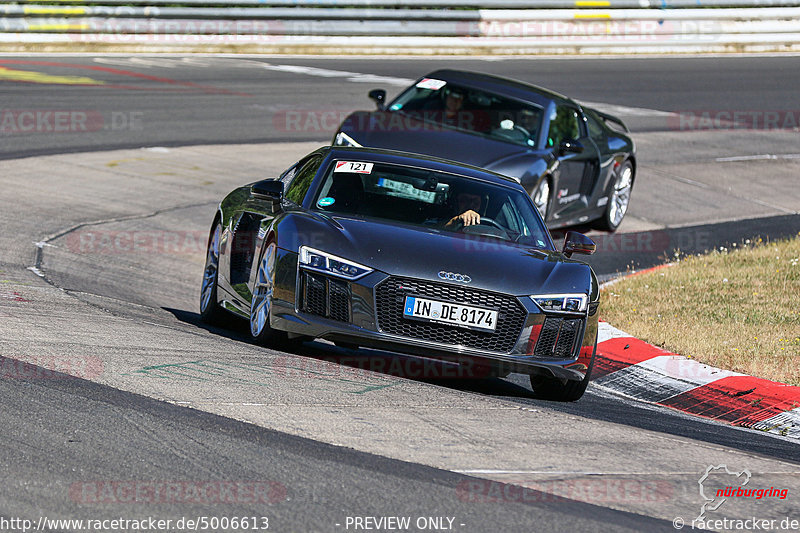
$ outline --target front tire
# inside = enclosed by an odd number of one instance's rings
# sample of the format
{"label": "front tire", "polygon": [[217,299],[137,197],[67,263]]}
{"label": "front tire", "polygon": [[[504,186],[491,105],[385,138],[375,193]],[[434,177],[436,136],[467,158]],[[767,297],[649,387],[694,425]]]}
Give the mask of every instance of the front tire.
{"label": "front tire", "polygon": [[220,242],[222,228],[220,223],[216,222],[214,227],[209,237],[207,249],[207,256],[201,288],[200,303],[200,317],[203,322],[214,325],[218,325],[223,324],[226,312],[221,307],[218,302],[217,296]]}
{"label": "front tire", "polygon": [[274,291],[275,269],[277,254],[277,247],[275,242],[270,242],[263,251],[259,264],[252,295],[249,321],[251,337],[259,344],[273,343],[277,338],[279,332],[271,328],[269,323],[272,307],[272,302]]}
{"label": "front tire", "polygon": [[615,179],[608,197],[609,199],[605,212],[597,224],[597,229],[610,232],[614,232],[620,225],[628,209],[634,177],[633,167],[630,161],[625,161],[616,172]]}
{"label": "front tire", "polygon": [[583,379],[579,381],[573,381],[569,380],[564,383],[560,379],[552,377],[546,377],[538,375],[530,375],[531,386],[537,398],[550,401],[569,402],[573,402],[579,400],[584,394],[588,386],[595,361],[596,355],[597,340],[595,343],[592,359]]}

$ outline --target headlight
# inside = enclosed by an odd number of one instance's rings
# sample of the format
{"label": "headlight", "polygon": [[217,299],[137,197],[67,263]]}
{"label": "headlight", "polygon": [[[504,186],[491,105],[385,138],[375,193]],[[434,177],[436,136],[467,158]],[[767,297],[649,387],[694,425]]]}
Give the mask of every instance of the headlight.
{"label": "headlight", "polygon": [[557,294],[555,295],[534,295],[530,298],[545,312],[567,313],[583,313],[587,311],[588,297],[584,294]]}
{"label": "headlight", "polygon": [[308,269],[325,273],[334,276],[351,280],[355,280],[368,274],[373,271],[373,269],[328,253],[324,252],[302,245],[299,249],[299,261],[301,266]]}
{"label": "headlight", "polygon": [[360,144],[351,137],[345,133],[340,131],[336,134],[333,145],[338,146],[344,146],[361,147],[362,145]]}

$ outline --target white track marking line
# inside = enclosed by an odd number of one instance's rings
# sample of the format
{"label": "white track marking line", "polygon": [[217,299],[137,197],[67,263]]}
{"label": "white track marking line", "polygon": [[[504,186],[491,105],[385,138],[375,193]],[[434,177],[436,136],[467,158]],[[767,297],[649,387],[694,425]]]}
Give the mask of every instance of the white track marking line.
{"label": "white track marking line", "polygon": [[[275,64],[263,63],[250,60],[242,60],[235,66],[259,67],[274,71],[283,72],[329,78],[344,78],[348,81],[356,83],[383,83],[391,85],[404,87],[413,83],[414,79],[371,74],[295,65]],[[179,59],[139,57],[123,58],[114,58],[96,57],[92,59],[98,63],[117,65],[128,65],[133,64],[143,66],[173,68],[181,64],[204,67],[212,66],[211,58],[198,58],[184,57]],[[612,114],[624,116],[671,117],[674,113],[651,109],[593,102],[581,102],[587,106],[597,108]]]}
{"label": "white track marking line", "polygon": [[36,267],[35,266],[32,266],[27,268],[27,270],[29,270],[33,272],[36,275],[43,278],[45,277],[44,273]]}
{"label": "white track marking line", "polygon": [[[382,82],[393,85],[405,86],[411,84],[414,80],[407,78],[393,77],[362,73],[293,65],[281,65],[263,64],[264,68],[275,71],[331,78],[345,78],[350,82],[378,83]],[[625,116],[647,116],[666,117],[673,116],[674,113],[651,109],[590,102],[584,102],[587,106],[600,108],[612,114],[617,114]]]}
{"label": "white track marking line", "polygon": [[[598,345],[605,341],[615,338],[632,338],[632,336],[625,332],[612,326],[606,322],[600,322],[598,325]],[[622,277],[601,285],[601,288],[609,286],[623,278]]]}
{"label": "white track marking line", "polygon": [[392,85],[407,86],[415,80],[407,78],[402,78],[361,73],[326,69],[321,68],[292,65],[276,65],[264,63],[262,68],[275,71],[284,72],[329,78],[346,78],[347,81],[365,83],[386,83]]}
{"label": "white track marking line", "polygon": [[155,58],[134,57],[130,58],[131,64],[151,67],[170,68],[174,68],[178,64],[179,60],[175,59],[163,58]]}
{"label": "white track marking line", "polygon": [[800,159],[800,154],[784,154],[780,155],[766,154],[759,154],[755,155],[739,156],[717,158],[714,160],[717,162],[733,162],[742,161],[765,160],[785,160]]}
{"label": "white track marking line", "polygon": [[[639,475],[643,476],[658,475],[666,476],[669,475],[684,475],[697,474],[693,471],[655,472],[637,472],[615,471],[568,471],[514,470],[473,469],[462,470],[456,469],[453,472],[464,474],[510,475],[557,475],[561,476],[566,475],[603,476],[626,475]],[[795,472],[770,472],[776,474],[780,474],[793,473]]]}
{"label": "white track marking line", "polygon": [[192,67],[207,68],[218,66],[223,66],[227,68],[262,68],[265,63],[251,59],[242,59],[234,58],[201,56],[197,57],[182,57],[156,58],[144,56],[145,57],[129,57],[99,56],[91,58],[93,62],[103,64],[126,67],[139,66],[165,68],[172,68],[184,66]]}
{"label": "white track marking line", "polygon": [[602,110],[614,115],[626,116],[659,117],[667,117],[678,116],[675,113],[652,109],[627,106],[594,102],[580,102],[582,105]]}
{"label": "white track marking line", "polygon": [[131,64],[130,58],[104,57],[96,57],[92,58],[93,62],[102,64],[118,66],[130,66]]}
{"label": "white track marking line", "polygon": [[163,58],[138,57],[118,58],[94,57],[92,62],[103,64],[128,67],[135,66],[145,67],[172,68],[181,64],[179,59]]}
{"label": "white track marking line", "polygon": [[637,366],[648,369],[667,378],[679,380],[699,386],[704,386],[726,377],[745,376],[740,373],[721,369],[704,364],[680,355],[666,355],[654,357],[636,364]]}

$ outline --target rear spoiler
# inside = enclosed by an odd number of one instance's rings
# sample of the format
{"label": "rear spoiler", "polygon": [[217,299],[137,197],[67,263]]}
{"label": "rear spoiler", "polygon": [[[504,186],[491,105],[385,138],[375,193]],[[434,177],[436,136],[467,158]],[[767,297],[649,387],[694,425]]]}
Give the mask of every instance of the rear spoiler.
{"label": "rear spoiler", "polygon": [[605,113],[595,109],[592,110],[606,122],[610,122],[619,125],[627,133],[631,132],[630,131],[623,121],[619,118],[615,116]]}

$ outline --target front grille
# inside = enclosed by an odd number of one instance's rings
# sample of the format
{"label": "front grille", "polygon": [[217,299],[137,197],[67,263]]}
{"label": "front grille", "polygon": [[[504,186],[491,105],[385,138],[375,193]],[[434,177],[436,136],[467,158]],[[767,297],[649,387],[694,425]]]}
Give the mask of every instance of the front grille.
{"label": "front grille", "polygon": [[[472,348],[503,353],[511,352],[521,332],[527,313],[518,301],[513,296],[440,283],[397,277],[390,277],[379,284],[376,289],[376,302],[378,325],[382,331],[391,334],[450,345],[460,345]],[[405,297],[410,295],[498,310],[498,316],[495,332],[476,331],[449,325],[410,320],[403,316]]]}
{"label": "front grille", "polygon": [[344,281],[334,279],[321,275],[303,272],[302,277],[302,299],[300,308],[304,312],[343,322],[350,322],[350,308],[351,294],[349,284]]}
{"label": "front grille", "polygon": [[557,317],[547,317],[543,325],[537,342],[534,351],[534,356],[568,359],[575,357],[575,346],[584,319],[568,319]]}

